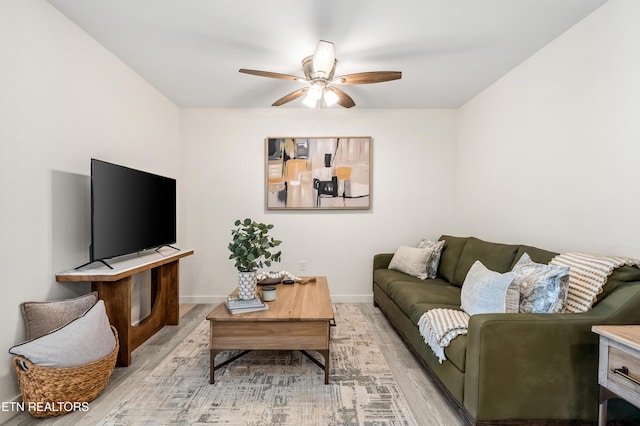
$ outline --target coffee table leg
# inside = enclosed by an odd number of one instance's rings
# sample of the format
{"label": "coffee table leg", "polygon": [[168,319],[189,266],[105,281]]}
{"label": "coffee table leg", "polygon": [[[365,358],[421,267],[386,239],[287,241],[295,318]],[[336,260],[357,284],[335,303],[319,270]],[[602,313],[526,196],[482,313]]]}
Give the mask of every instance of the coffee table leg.
{"label": "coffee table leg", "polygon": [[210,384],[214,384],[215,382],[214,374],[215,370],[215,364],[214,366],[215,358],[217,352],[212,349],[210,349]]}
{"label": "coffee table leg", "polygon": [[323,355],[324,359],[324,369],[325,377],[324,384],[329,384],[329,369],[330,361],[329,350],[322,350],[318,352]]}

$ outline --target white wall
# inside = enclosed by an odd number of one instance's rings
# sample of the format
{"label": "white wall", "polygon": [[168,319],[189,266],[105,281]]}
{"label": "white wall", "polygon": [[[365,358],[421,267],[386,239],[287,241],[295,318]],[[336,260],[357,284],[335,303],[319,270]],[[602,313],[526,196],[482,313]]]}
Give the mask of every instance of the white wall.
{"label": "white wall", "polygon": [[633,0],[611,0],[516,68],[459,110],[457,170],[458,181],[455,214],[457,234],[474,235],[496,241],[534,244],[557,251],[576,250],[640,257],[640,24],[640,2]]}
{"label": "white wall", "polygon": [[[0,401],[11,401],[19,395],[8,349],[25,338],[19,303],[31,300],[41,301],[75,296],[89,290],[88,284],[60,284],[55,282],[54,273],[77,266],[88,259],[89,227],[88,223],[90,158],[94,157],[175,177],[179,175],[179,109],[45,1],[3,0],[0,4],[0,133],[0,262],[2,294],[0,301],[0,349]],[[16,413],[0,412],[0,423]]]}
{"label": "white wall", "polygon": [[[450,110],[299,110],[287,109],[229,110],[187,109],[182,111],[182,178],[184,189],[185,244],[197,252],[188,268],[182,269],[181,293],[183,302],[204,302],[218,300],[237,286],[237,275],[227,249],[234,221],[248,217],[275,225],[272,234],[282,240],[283,262],[272,266],[272,270],[287,270],[295,274],[327,275],[333,301],[371,302],[371,273],[373,253],[393,252],[399,244],[415,244],[423,237],[437,238],[443,233],[452,231],[451,211],[454,191],[455,113]],[[372,209],[348,211],[294,211],[264,210],[264,138],[270,136],[372,136],[373,162]],[[298,269],[300,260],[307,260],[308,270],[302,274]]]}
{"label": "white wall", "polygon": [[[206,110],[180,110],[44,1],[5,0],[0,5],[0,144],[0,266],[5,290],[0,301],[1,345],[6,349],[25,337],[19,306],[22,301],[66,298],[88,291],[88,285],[56,284],[54,273],[77,265],[87,258],[88,230],[89,158],[94,157],[179,178],[179,245],[197,252],[182,263],[181,302],[208,302],[222,297],[236,285],[236,274],[226,248],[234,219],[248,217],[274,224],[274,235],[283,240],[283,263],[276,266],[298,274],[298,261],[307,260],[309,274],[327,274],[335,301],[371,301],[371,263],[374,252],[393,251],[400,244],[414,244],[422,237],[436,238],[443,233],[473,235],[495,241],[527,243],[558,251],[578,249],[640,257],[640,169],[636,165],[640,152],[640,28],[633,21],[640,13],[640,1],[612,0],[457,111],[439,110]],[[373,136],[373,208],[368,211],[266,211],[264,207],[264,138],[268,136],[351,136]],[[19,395],[7,352],[0,356],[0,401],[9,401]],[[1,422],[12,413],[0,413]]]}

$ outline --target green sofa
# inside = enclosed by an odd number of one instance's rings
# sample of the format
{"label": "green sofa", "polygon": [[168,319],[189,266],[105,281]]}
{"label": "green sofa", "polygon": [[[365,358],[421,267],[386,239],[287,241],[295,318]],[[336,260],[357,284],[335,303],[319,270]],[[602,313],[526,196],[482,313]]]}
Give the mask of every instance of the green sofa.
{"label": "green sofa", "polygon": [[[436,278],[422,280],[388,268],[393,253],[375,254],[373,262],[373,287],[374,303],[386,316],[447,397],[456,407],[466,424],[541,424],[554,423],[588,424],[597,420],[599,387],[597,382],[598,360],[598,336],[590,331],[593,324],[640,324],[640,269],[628,266],[620,267],[612,273],[592,309],[584,313],[558,313],[552,314],[522,313],[481,314],[470,317],[467,335],[457,336],[445,350],[446,360],[441,364],[419,332],[417,324],[422,314],[433,307],[460,309],[461,288],[468,271],[477,259],[488,268],[501,273],[510,271],[525,251],[536,263],[548,263],[557,253],[529,246],[492,243],[472,237],[443,236],[439,239],[445,241]],[[638,416],[637,410],[620,400],[610,400],[608,416]]]}

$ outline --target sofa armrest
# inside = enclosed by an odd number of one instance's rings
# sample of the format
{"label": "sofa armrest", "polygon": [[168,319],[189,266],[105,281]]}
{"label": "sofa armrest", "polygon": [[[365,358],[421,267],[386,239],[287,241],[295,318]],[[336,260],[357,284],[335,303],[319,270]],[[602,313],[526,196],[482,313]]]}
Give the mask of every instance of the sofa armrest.
{"label": "sofa armrest", "polygon": [[387,269],[393,256],[393,253],[382,253],[380,254],[376,254],[374,255],[373,264],[373,270],[380,269]]}
{"label": "sofa armrest", "polygon": [[598,336],[590,331],[594,324],[636,324],[640,307],[640,282],[617,289],[589,312],[576,314],[529,314],[525,313],[507,314],[485,314],[472,316],[469,322],[465,370],[464,406],[478,420],[524,419],[573,419],[592,420],[596,418],[598,405]]}

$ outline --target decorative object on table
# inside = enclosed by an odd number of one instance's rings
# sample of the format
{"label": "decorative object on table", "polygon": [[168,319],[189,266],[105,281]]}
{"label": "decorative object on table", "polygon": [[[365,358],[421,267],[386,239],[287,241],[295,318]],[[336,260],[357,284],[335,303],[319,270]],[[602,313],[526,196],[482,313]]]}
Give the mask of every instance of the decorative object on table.
{"label": "decorative object on table", "polygon": [[285,280],[299,280],[299,278],[285,270],[279,271],[257,272],[257,279],[258,285],[271,285],[279,283]]}
{"label": "decorative object on table", "polygon": [[260,298],[256,296],[255,298],[249,299],[242,299],[237,296],[229,296],[225,301],[225,305],[231,314],[235,314],[268,310],[269,306],[264,303]]}
{"label": "decorative object on table", "polygon": [[276,300],[276,287],[272,286],[264,286],[266,287],[262,287],[262,297],[265,302],[268,302]]}
{"label": "decorative object on table", "polygon": [[371,179],[370,167],[372,163],[372,137],[323,137],[319,138],[297,137],[267,137],[266,142],[265,164],[266,176],[265,200],[267,209],[323,209],[369,209],[371,205]]}
{"label": "decorative object on table", "polygon": [[308,277],[310,278],[305,278],[303,279],[299,278],[294,281],[298,283],[300,284],[303,285],[313,282],[314,284],[316,281],[316,277]]}
{"label": "decorative object on table", "polygon": [[273,253],[275,248],[282,243],[269,235],[269,231],[273,228],[273,224],[268,224],[260,223],[248,218],[243,221],[237,220],[234,222],[236,228],[231,231],[232,235],[232,239],[227,248],[232,252],[228,259],[235,260],[235,266],[239,273],[239,298],[245,300],[253,299],[257,297],[257,274],[256,270],[265,266],[269,267],[274,262],[279,262],[281,259],[281,251]]}

